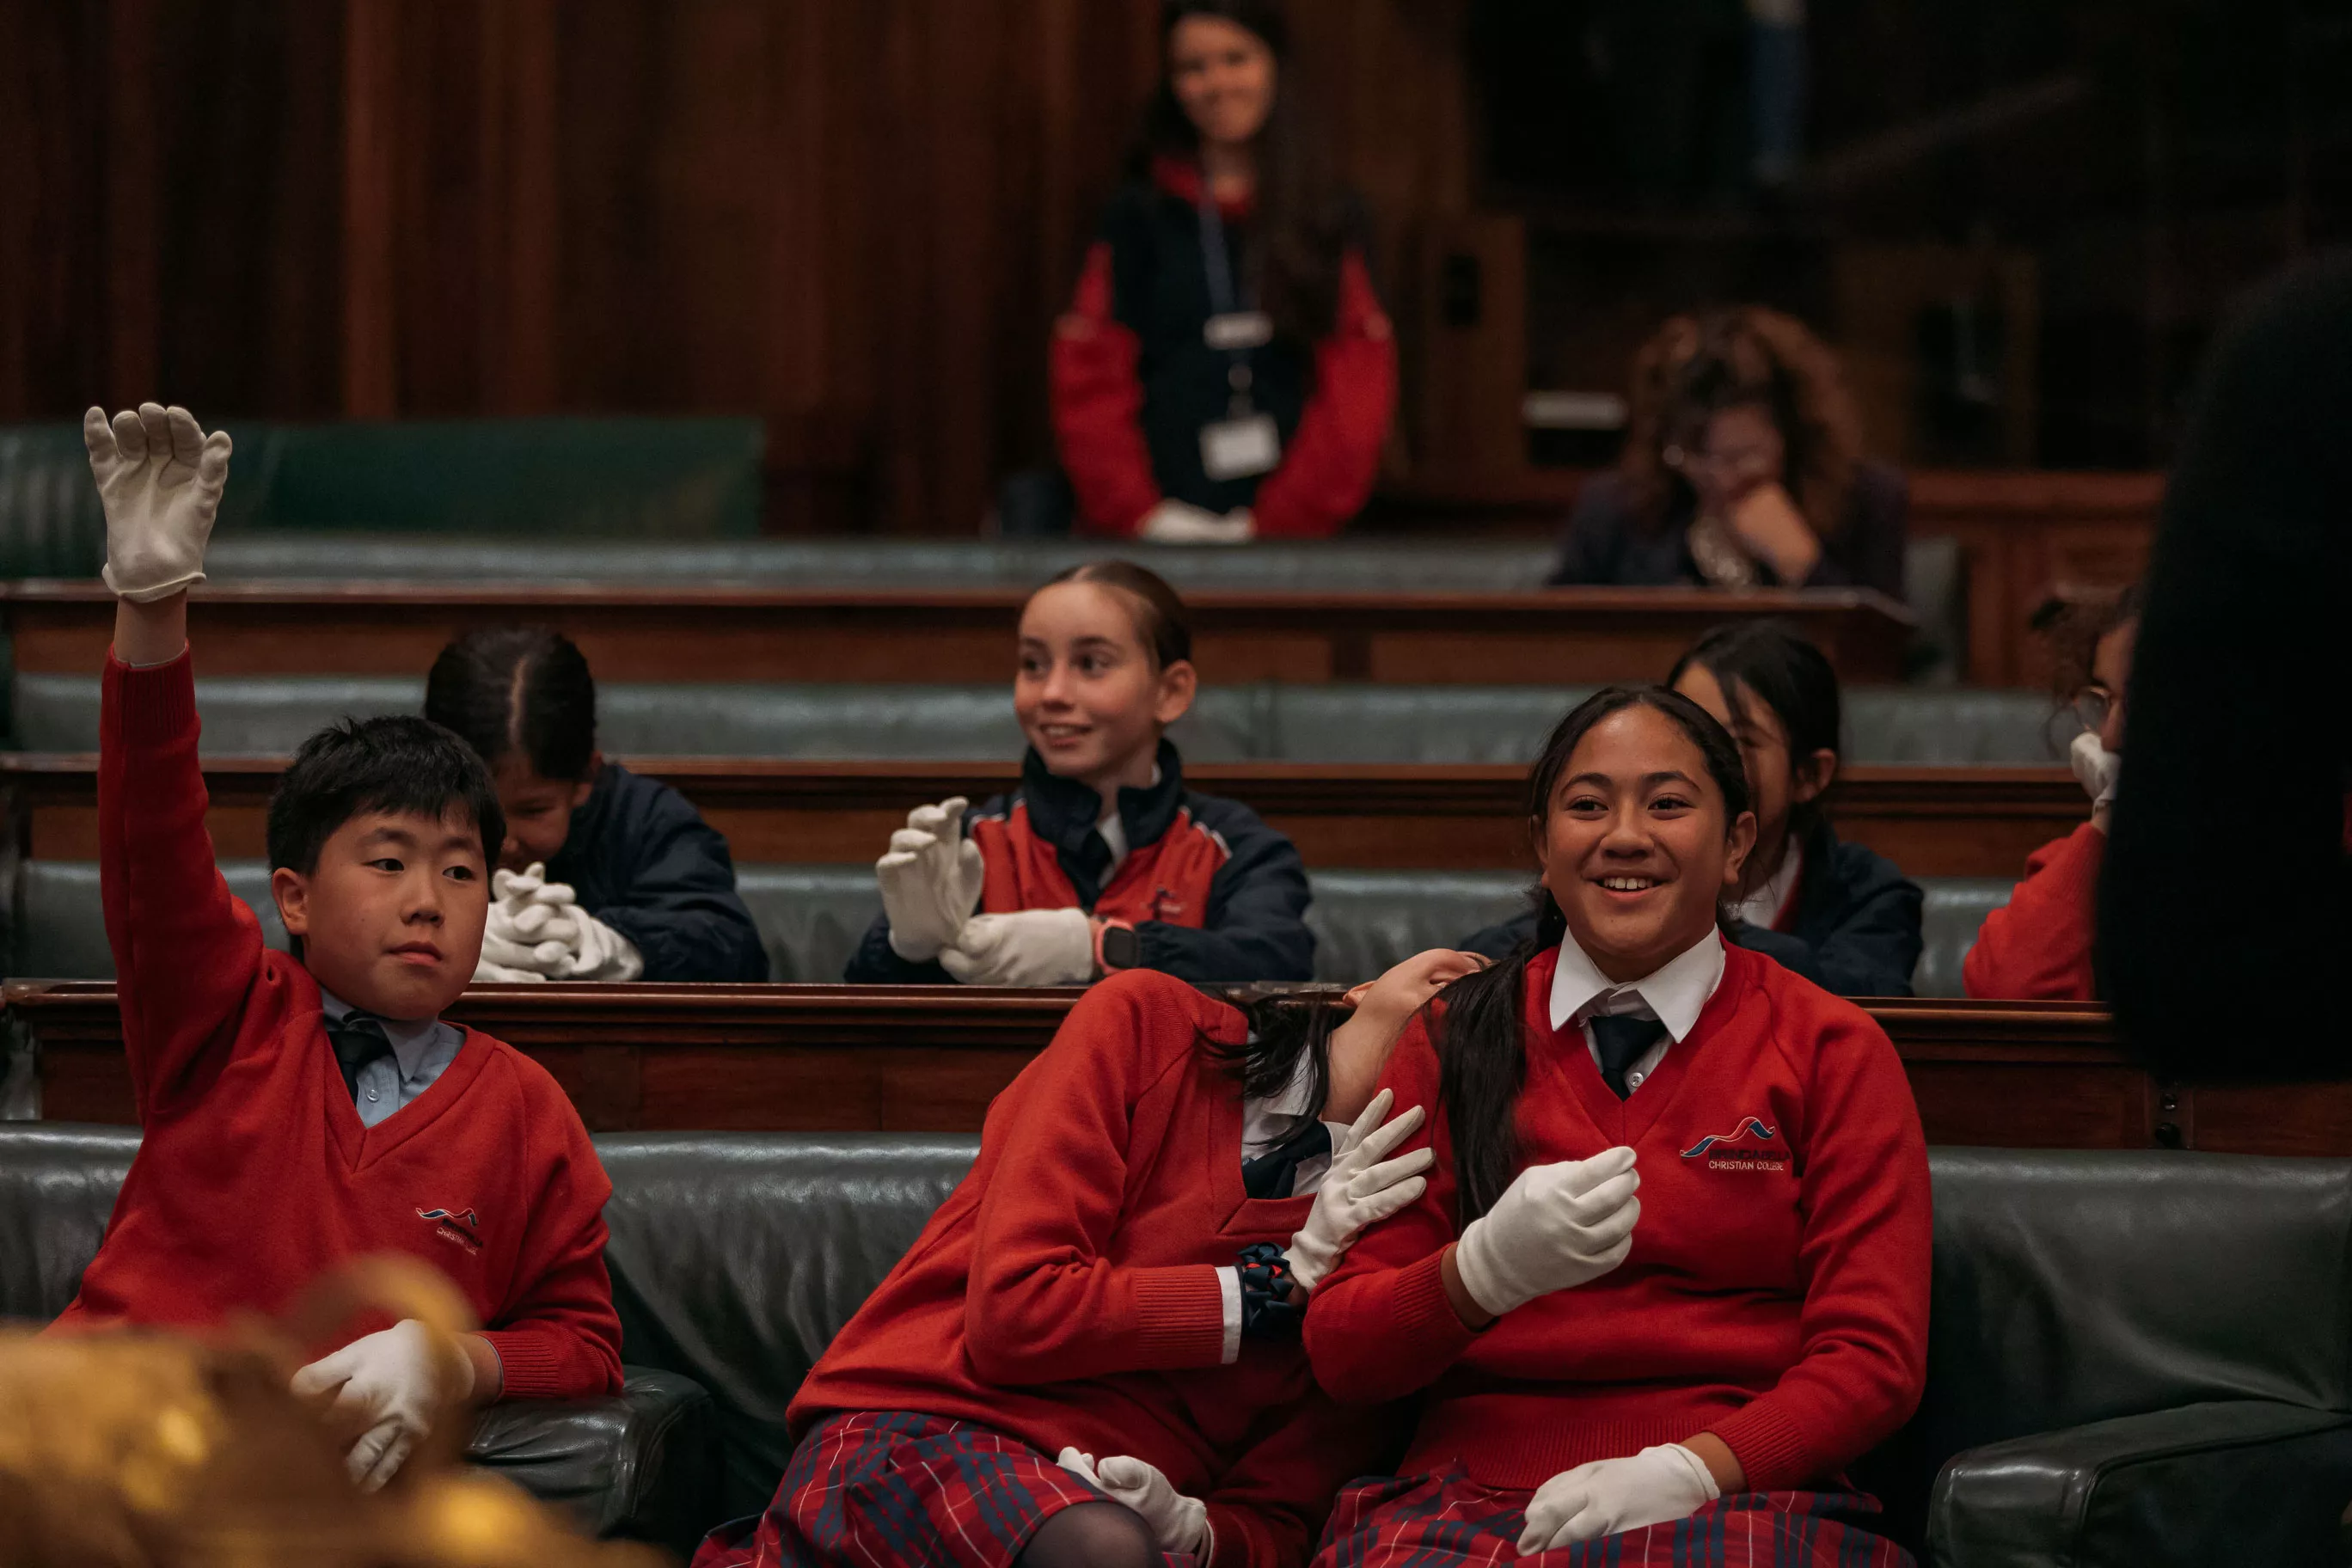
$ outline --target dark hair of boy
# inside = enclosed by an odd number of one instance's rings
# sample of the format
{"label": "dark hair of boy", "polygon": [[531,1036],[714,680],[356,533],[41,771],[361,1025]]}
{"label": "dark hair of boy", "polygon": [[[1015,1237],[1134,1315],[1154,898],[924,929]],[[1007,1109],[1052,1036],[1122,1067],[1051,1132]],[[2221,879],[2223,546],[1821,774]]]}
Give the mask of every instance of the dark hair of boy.
{"label": "dark hair of boy", "polygon": [[308,738],[294,756],[269,804],[266,846],[272,869],[289,868],[309,877],[315,872],[324,843],[345,823],[364,813],[380,812],[439,821],[453,817],[469,820],[478,834],[486,864],[494,863],[505,836],[505,819],[488,769],[479,755],[457,734],[424,718],[402,715],[339,721]]}
{"label": "dark hair of boy", "polygon": [[[1785,732],[1791,771],[1820,751],[1842,752],[1842,700],[1837,678],[1826,657],[1788,621],[1770,618],[1728,624],[1709,631],[1677,661],[1666,682],[1675,687],[1694,665],[1706,669],[1738,711],[1746,714],[1750,700],[1760,702],[1778,718]],[[1790,837],[1799,842],[1826,811],[1824,795],[1795,805],[1790,813]]]}
{"label": "dark hair of boy", "polygon": [[1200,135],[1175,96],[1165,58],[1178,25],[1191,16],[1210,16],[1231,22],[1262,40],[1276,58],[1278,74],[1273,105],[1256,141],[1255,230],[1260,237],[1245,263],[1253,268],[1258,296],[1278,331],[1297,342],[1316,342],[1331,334],[1338,314],[1342,259],[1354,222],[1345,192],[1335,178],[1313,114],[1302,103],[1302,84],[1290,66],[1288,26],[1276,0],[1166,0],[1161,8],[1162,70],[1130,163],[1135,177],[1145,178],[1153,156],[1198,159]]}
{"label": "dark hair of boy", "polygon": [[443,648],[426,679],[425,717],[457,733],[493,768],[510,753],[520,756],[532,773],[545,780],[576,783],[587,777],[595,750],[595,688],[586,659],[570,639],[551,628],[523,626],[475,630]]}
{"label": "dark hair of boy", "polygon": [[[1536,936],[1504,960],[1454,983],[1442,993],[1444,1010],[1431,1013],[1432,1037],[1442,1063],[1441,1096],[1451,1130],[1462,1226],[1487,1211],[1516,1175],[1518,1149],[1513,1111],[1525,1080],[1524,1006],[1527,966],[1535,955],[1559,943],[1566,936],[1566,920],[1549,890],[1541,890]],[[1647,706],[1672,720],[1693,742],[1723,800],[1726,832],[1750,805],[1741,756],[1730,734],[1698,704],[1664,686],[1634,685],[1606,688],[1577,706],[1552,731],[1528,776],[1526,806],[1531,836],[1541,836],[1559,778],[1586,734],[1606,717],[1635,705]]]}
{"label": "dark hair of boy", "polygon": [[1056,574],[1043,587],[1072,583],[1094,584],[1118,593],[1129,603],[1139,641],[1152,653],[1158,669],[1192,658],[1192,636],[1187,611],[1176,591],[1160,575],[1136,563],[1117,558],[1087,562]]}

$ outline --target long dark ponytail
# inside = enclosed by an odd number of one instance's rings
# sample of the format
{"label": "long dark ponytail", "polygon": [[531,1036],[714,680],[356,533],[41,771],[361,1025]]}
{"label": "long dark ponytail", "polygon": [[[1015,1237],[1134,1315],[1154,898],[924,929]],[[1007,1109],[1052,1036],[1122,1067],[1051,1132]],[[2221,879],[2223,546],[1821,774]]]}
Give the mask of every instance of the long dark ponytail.
{"label": "long dark ponytail", "polygon": [[[1563,940],[1565,917],[1548,890],[1538,889],[1537,934],[1506,960],[1455,982],[1445,990],[1442,1010],[1432,1009],[1433,1037],[1441,1062],[1441,1100],[1453,1142],[1459,1225],[1488,1211],[1517,1172],[1519,1150],[1515,1110],[1525,1079],[1525,998],[1527,968],[1532,957]],[[1606,688],[1577,706],[1554,728],[1528,777],[1526,812],[1531,834],[1540,837],[1559,780],[1585,735],[1603,719],[1633,705],[1649,706],[1675,721],[1696,745],[1725,803],[1727,831],[1749,806],[1746,777],[1738,748],[1725,729],[1697,704],[1664,686],[1640,685]]]}

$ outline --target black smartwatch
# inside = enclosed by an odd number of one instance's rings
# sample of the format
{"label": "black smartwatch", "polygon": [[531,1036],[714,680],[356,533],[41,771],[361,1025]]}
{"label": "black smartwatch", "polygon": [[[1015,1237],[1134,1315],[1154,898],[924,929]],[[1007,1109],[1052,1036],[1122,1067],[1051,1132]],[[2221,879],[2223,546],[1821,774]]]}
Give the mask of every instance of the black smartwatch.
{"label": "black smartwatch", "polygon": [[1259,1243],[1240,1250],[1237,1270],[1242,1300],[1242,1333],[1244,1338],[1294,1342],[1299,1338],[1305,1308],[1290,1300],[1297,1284],[1285,1251],[1270,1243]]}
{"label": "black smartwatch", "polygon": [[1107,923],[1102,930],[1098,949],[1099,963],[1106,973],[1139,967],[1141,958],[1140,936],[1131,926]]}

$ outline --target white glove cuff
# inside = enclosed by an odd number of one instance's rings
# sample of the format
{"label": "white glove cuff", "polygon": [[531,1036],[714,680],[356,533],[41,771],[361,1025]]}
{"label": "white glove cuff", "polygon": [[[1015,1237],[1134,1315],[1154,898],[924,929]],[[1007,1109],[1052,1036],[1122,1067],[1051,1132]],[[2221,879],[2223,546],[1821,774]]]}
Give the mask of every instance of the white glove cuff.
{"label": "white glove cuff", "polygon": [[1707,1466],[1694,1451],[1680,1444],[1668,1444],[1646,1452],[1657,1452],[1687,1467],[1695,1483],[1709,1501],[1718,1500],[1721,1495],[1719,1488]]}
{"label": "white glove cuff", "polygon": [[888,929],[888,943],[892,951],[901,959],[912,963],[924,963],[938,959],[944,944],[931,942],[917,941],[910,942],[901,936],[897,927],[893,926]]}
{"label": "white glove cuff", "polygon": [[1492,1232],[1486,1216],[1482,1215],[1463,1231],[1455,1246],[1455,1268],[1465,1291],[1482,1310],[1498,1318],[1530,1299],[1506,1283],[1495,1260],[1488,1256]]}
{"label": "white glove cuff", "polygon": [[126,587],[118,578],[113,564],[110,561],[102,569],[101,575],[108,588],[121,599],[139,604],[150,604],[167,598],[205,580],[205,574],[201,570],[184,573],[160,584],[141,584]]}

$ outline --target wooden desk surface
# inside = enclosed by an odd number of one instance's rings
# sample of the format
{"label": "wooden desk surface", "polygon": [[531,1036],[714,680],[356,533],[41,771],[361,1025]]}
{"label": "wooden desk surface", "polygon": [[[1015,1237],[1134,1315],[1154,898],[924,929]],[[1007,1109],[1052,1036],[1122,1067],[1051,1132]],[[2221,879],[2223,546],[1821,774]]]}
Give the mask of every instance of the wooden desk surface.
{"label": "wooden desk surface", "polygon": [[[405,674],[425,669],[449,639],[477,626],[522,620],[553,625],[572,636],[603,680],[917,681],[1010,667],[1023,592],[998,589],[882,591],[604,584],[451,584],[250,583],[199,586],[191,596],[192,642],[207,675]],[[1225,684],[1255,680],[1557,684],[1654,679],[1705,630],[1729,620],[1777,615],[1796,620],[1850,682],[1896,680],[1912,623],[1908,611],[1874,593],[1842,589],[1729,595],[1704,590],[1590,588],[1516,593],[1198,593],[1186,597],[1202,678]],[[19,671],[89,673],[100,668],[111,635],[113,596],[98,582],[23,581],[0,584],[0,597]]]}
{"label": "wooden desk surface", "polygon": [[[1291,837],[1310,867],[1412,869],[1515,869],[1528,864],[1522,822],[1525,770],[1516,765],[1244,763],[1188,766],[1187,782],[1205,793],[1238,798]],[[913,806],[960,794],[976,801],[1012,786],[1018,775],[1011,763],[630,758],[631,769],[673,784],[696,804],[743,863],[869,863]],[[1840,835],[1885,854],[1912,876],[2017,877],[2032,849],[2074,830],[2088,816],[2082,791],[2066,768],[1855,766],[1842,773],[1833,806]],[[96,858],[95,756],[0,752],[0,789],[10,797],[20,852],[42,860]],[[236,858],[262,854],[266,804],[285,760],[220,758],[206,760],[211,829],[219,853]]]}
{"label": "wooden desk surface", "polygon": [[[521,985],[469,990],[450,1016],[519,1046],[555,1074],[593,1130],[974,1131],[989,1101],[1048,1040],[1080,992],[935,987]],[[2134,1064],[2115,1041],[2107,1016],[2096,1005],[1907,1001],[1864,1002],[1902,1053],[1931,1142],[2018,1147],[2126,1148],[2177,1147],[2244,1152],[2352,1155],[2352,1085],[2162,1084]],[[45,1114],[57,1121],[134,1121],[111,983],[17,984],[5,987],[7,1016],[37,1045]]]}

